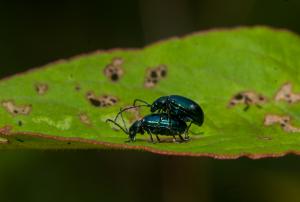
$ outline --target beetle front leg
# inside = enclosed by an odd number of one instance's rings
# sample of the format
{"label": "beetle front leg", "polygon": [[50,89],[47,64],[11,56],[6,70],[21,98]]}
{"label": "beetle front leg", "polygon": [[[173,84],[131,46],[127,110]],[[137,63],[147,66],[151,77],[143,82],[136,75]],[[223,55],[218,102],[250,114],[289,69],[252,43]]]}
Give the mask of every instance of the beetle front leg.
{"label": "beetle front leg", "polygon": [[179,136],[181,140],[181,141],[185,141],[185,140],[180,133]]}

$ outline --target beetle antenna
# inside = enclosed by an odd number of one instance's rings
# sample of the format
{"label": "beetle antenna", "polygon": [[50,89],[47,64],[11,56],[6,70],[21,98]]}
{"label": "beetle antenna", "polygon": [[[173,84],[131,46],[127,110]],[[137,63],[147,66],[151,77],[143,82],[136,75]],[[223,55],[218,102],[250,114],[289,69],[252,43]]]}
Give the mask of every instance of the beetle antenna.
{"label": "beetle antenna", "polygon": [[121,129],[127,134],[128,134],[130,133],[126,130],[113,120],[109,119],[108,120],[107,118],[106,123],[109,122],[111,122],[117,126]]}
{"label": "beetle antenna", "polygon": [[[123,112],[129,110],[130,109],[137,108],[143,106],[148,106],[146,105],[139,105],[135,106],[132,106],[121,109],[123,108],[121,108],[119,112],[116,116],[114,120],[115,122],[120,114],[122,115]],[[124,123],[124,120],[123,121]],[[125,126],[125,123],[124,124]]]}
{"label": "beetle antenna", "polygon": [[143,100],[139,99],[135,99],[133,105],[134,107],[136,103],[136,102],[140,102],[145,104],[146,106],[151,107],[151,106],[152,105],[147,102]]}
{"label": "beetle antenna", "polygon": [[121,114],[121,118],[124,126],[127,132],[128,130],[123,117],[123,114],[121,112],[120,116]]}

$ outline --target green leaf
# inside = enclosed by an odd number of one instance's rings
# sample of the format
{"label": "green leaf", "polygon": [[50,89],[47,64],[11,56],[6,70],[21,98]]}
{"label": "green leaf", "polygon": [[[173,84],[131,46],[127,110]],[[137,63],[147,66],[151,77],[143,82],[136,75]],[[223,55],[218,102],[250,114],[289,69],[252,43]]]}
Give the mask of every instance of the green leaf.
{"label": "green leaf", "polygon": [[[283,155],[287,153],[300,153],[300,93],[300,83],[300,41],[299,37],[285,30],[277,30],[261,27],[211,31],[173,39],[151,45],[141,50],[115,50],[84,55],[67,60],[59,61],[37,69],[5,79],[0,82],[0,135],[0,148],[39,148],[43,149],[58,148],[120,148],[145,150],[161,154],[200,156],[209,156],[217,158],[236,158],[242,156],[253,158]],[[170,137],[161,136],[162,143],[150,144],[148,135],[137,135],[137,142],[125,143],[128,137],[123,131],[113,129],[110,124],[105,123],[106,118],[114,118],[120,108],[131,105],[136,97],[152,103],[157,97],[173,94],[182,95],[192,99],[201,105],[205,114],[205,120],[202,128],[192,124],[190,131],[191,140],[183,143],[173,143]],[[149,108],[143,108],[139,111],[130,111],[125,114],[127,126],[136,119],[149,113]],[[155,78],[148,75],[157,74]]]}

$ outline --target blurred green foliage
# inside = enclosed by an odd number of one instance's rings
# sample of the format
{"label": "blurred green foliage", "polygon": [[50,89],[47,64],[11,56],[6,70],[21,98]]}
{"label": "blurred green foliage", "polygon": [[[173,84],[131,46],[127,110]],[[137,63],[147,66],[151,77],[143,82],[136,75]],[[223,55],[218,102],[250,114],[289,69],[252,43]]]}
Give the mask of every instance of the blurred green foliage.
{"label": "blurred green foliage", "polygon": [[[298,156],[288,156],[283,158],[255,160],[244,159],[223,161],[204,158],[188,158],[159,156],[148,153],[117,151],[0,151],[0,191],[1,201],[21,201],[25,202],[46,201],[160,201],[275,201],[295,201],[299,198],[297,193],[300,186],[300,161]],[[75,2],[70,0],[37,2],[33,0],[21,2],[12,0],[0,2],[0,78],[59,59],[95,50],[119,47],[141,47],[152,42],[171,36],[180,35],[209,28],[261,24],[277,27],[282,27],[300,33],[300,1],[294,0],[223,0],[165,0],[95,1]]]}

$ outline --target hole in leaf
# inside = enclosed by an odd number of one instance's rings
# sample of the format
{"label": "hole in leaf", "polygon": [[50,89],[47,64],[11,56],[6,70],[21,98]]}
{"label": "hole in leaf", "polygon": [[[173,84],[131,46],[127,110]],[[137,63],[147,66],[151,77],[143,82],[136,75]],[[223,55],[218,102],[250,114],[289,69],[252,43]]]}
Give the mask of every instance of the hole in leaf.
{"label": "hole in leaf", "polygon": [[111,76],[111,80],[113,81],[117,81],[119,78],[118,74],[113,73]]}
{"label": "hole in leaf", "polygon": [[157,76],[157,72],[153,71],[152,70],[150,76],[153,78],[157,78],[158,74]]}
{"label": "hole in leaf", "polygon": [[86,95],[87,98],[92,105],[96,107],[106,107],[115,105],[117,103],[118,99],[117,97],[109,95],[96,96],[93,92],[88,92]]}
{"label": "hole in leaf", "polygon": [[161,65],[157,67],[157,70],[161,78],[162,77],[163,78],[167,76],[167,69],[166,65]]}
{"label": "hole in leaf", "polygon": [[19,106],[14,103],[14,101],[2,101],[2,105],[6,110],[7,111],[13,115],[27,115],[31,112],[32,108],[32,106],[30,105],[19,105]]}
{"label": "hole in leaf", "polygon": [[104,75],[109,78],[112,82],[116,82],[123,76],[124,72],[124,70],[122,66],[123,64],[123,59],[121,58],[114,58],[111,63],[106,66],[104,70]]}
{"label": "hole in leaf", "polygon": [[292,85],[291,83],[287,83],[285,84],[280,88],[275,97],[276,102],[277,101],[281,101],[281,100],[285,101],[289,103],[295,103],[300,101],[300,93],[297,94],[297,93],[292,92]]}
{"label": "hole in leaf", "polygon": [[101,106],[101,102],[99,100],[92,98],[88,99],[90,100],[91,104],[97,107],[100,107]]}
{"label": "hole in leaf", "polygon": [[261,104],[263,104],[267,102],[267,98],[262,95],[255,92],[250,91],[246,91],[244,92],[240,92],[233,96],[231,100],[229,102],[228,106],[231,107],[232,107],[238,104],[242,104],[246,105],[245,112],[249,107],[251,105],[255,105],[260,108],[261,108]]}
{"label": "hole in leaf", "polygon": [[236,100],[240,100],[244,98],[242,94],[238,93],[239,94],[235,95],[234,99]]}
{"label": "hole in leaf", "polygon": [[160,65],[154,68],[151,68],[147,69],[146,74],[145,83],[144,81],[144,86],[147,88],[151,88],[155,86],[159,83],[159,81],[165,77],[166,77],[167,73],[167,67],[164,65]]}
{"label": "hole in leaf", "polygon": [[264,121],[264,125],[266,126],[270,126],[275,124],[279,124],[284,131],[288,132],[292,132],[292,133],[296,132],[300,132],[300,128],[298,127],[296,127],[291,124],[291,118],[290,116],[272,115],[266,115]]}
{"label": "hole in leaf", "polygon": [[35,85],[35,89],[39,96],[40,95],[44,95],[48,90],[48,85],[44,83],[38,83],[36,84]]}

